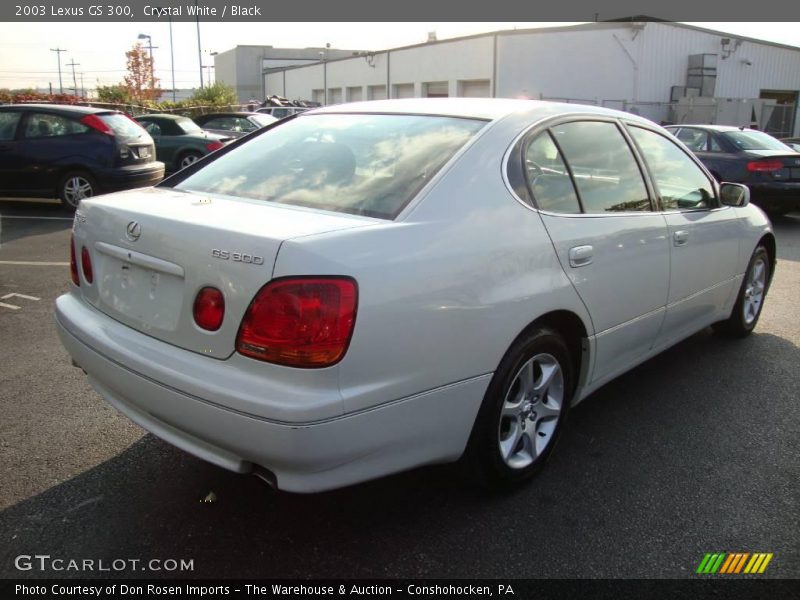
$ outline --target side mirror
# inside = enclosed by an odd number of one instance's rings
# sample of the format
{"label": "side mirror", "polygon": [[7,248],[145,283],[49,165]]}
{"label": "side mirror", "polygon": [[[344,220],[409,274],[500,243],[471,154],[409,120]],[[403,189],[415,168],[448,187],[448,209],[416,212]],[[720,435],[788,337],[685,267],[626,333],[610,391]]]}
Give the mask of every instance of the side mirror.
{"label": "side mirror", "polygon": [[737,183],[732,183],[724,182],[720,184],[720,200],[723,205],[738,207],[744,207],[748,205],[750,201],[750,189],[745,185]]}

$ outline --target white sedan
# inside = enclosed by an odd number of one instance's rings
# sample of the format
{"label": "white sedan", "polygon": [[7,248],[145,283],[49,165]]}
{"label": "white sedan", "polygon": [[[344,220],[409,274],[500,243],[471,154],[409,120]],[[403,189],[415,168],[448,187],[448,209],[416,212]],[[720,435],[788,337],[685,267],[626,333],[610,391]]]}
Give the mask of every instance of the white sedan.
{"label": "white sedan", "polygon": [[740,184],[717,183],[685,147],[663,129],[635,115],[586,106],[499,99],[417,99],[346,104],[310,111],[236,142],[152,188],[84,199],[75,215],[71,253],[72,289],[56,301],[56,321],[63,344],[99,394],[133,421],[183,450],[238,473],[255,473],[280,489],[303,493],[336,488],[425,464],[464,460],[481,481],[500,486],[520,483],[539,470],[553,448],[569,409],[610,380],[708,325],[729,335],[744,336],[755,328],[774,270],[776,249],[770,223]]}

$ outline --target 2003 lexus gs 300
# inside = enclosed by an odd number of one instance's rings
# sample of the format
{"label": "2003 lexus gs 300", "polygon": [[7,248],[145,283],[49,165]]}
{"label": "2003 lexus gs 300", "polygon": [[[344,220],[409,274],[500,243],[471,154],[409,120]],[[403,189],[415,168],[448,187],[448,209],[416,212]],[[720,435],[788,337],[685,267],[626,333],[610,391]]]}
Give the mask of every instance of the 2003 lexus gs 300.
{"label": "2003 lexus gs 300", "polygon": [[745,186],[716,182],[686,148],[662,128],[634,115],[591,107],[516,100],[417,99],[346,104],[309,111],[233,143],[152,188],[84,199],[75,216],[72,246],[72,289],[56,301],[56,319],[62,342],[100,395],[134,422],[185,451],[236,472],[255,472],[282,490],[309,492],[339,487],[421,465],[462,459],[486,483],[503,486],[527,480],[549,456],[569,408],[601,385],[707,325],[730,335],[746,336],[756,325],[775,266],[775,241],[768,219],[752,204]]}

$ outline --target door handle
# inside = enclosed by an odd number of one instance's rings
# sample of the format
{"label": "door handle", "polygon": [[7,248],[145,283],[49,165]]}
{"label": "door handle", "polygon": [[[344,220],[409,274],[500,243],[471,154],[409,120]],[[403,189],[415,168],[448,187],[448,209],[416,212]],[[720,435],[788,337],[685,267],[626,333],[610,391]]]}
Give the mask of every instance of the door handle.
{"label": "door handle", "polygon": [[593,247],[590,245],[584,245],[571,248],[568,253],[569,259],[569,263],[571,267],[579,267],[588,265],[593,262]]}
{"label": "door handle", "polygon": [[679,230],[674,232],[673,236],[673,240],[674,246],[682,246],[687,244],[689,237],[689,231],[685,230]]}

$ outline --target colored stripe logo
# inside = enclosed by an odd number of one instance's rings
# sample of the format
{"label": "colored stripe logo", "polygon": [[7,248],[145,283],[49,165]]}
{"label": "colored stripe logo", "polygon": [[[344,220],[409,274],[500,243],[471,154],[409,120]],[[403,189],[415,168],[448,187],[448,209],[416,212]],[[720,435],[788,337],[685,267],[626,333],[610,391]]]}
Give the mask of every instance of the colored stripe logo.
{"label": "colored stripe logo", "polygon": [[773,553],[706,553],[704,557],[697,568],[696,573],[701,574],[763,574],[773,557]]}

